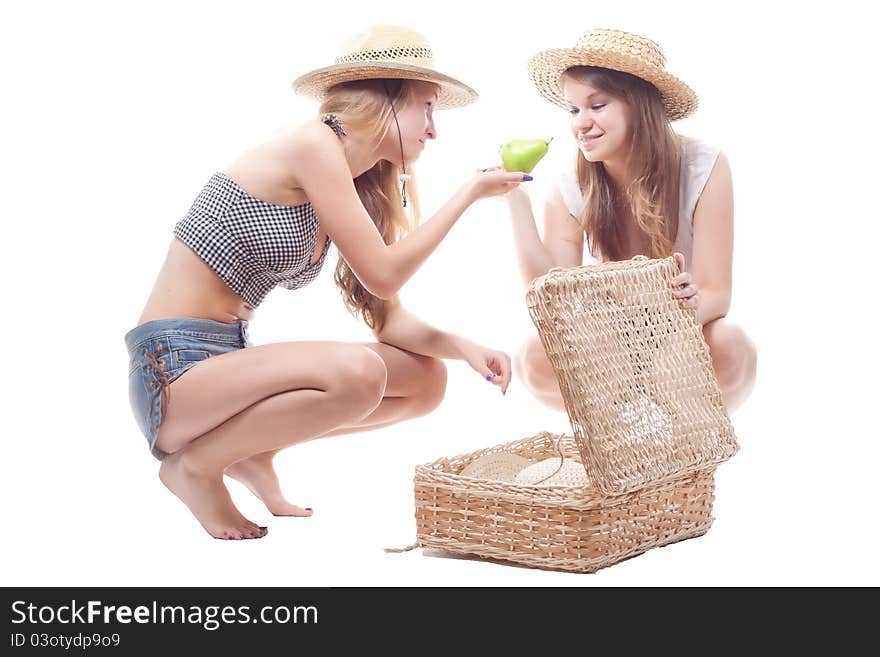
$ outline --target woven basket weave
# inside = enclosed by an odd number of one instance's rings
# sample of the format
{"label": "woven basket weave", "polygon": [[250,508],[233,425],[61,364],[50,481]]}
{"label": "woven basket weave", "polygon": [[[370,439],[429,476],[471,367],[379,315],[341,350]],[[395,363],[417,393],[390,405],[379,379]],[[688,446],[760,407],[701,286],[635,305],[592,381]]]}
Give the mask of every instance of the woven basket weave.
{"label": "woven basket weave", "polygon": [[[682,310],[672,297],[671,280],[679,271],[674,259],[640,259],[552,270],[531,282],[527,295],[528,307],[559,383],[575,435],[559,436],[544,432],[530,438],[415,467],[415,489],[417,542],[409,548],[426,547],[519,563],[540,568],[592,572],[657,547],[704,534],[711,527],[715,468],[738,450],[701,330],[692,311]],[[558,455],[583,463],[590,483],[586,487],[532,486],[461,476],[461,472],[477,459],[493,453],[517,454],[534,463]]]}
{"label": "woven basket weave", "polygon": [[507,561],[544,569],[589,573],[632,557],[651,549],[704,534],[712,524],[711,510],[714,499],[714,470],[693,473],[668,483],[617,496],[606,496],[591,487],[581,488],[524,486],[503,482],[463,477],[458,473],[474,460],[487,453],[504,452],[518,454],[536,462],[557,455],[557,442],[566,458],[578,458],[578,449],[572,437],[543,432],[533,437],[415,467],[415,515],[418,540],[416,544],[405,549],[420,547]]}
{"label": "woven basket weave", "polygon": [[649,483],[659,483],[723,462],[738,450],[711,362],[709,351],[693,311],[682,310],[672,296],[671,279],[680,272],[673,257],[660,260],[638,259],[553,270],[532,282],[526,296],[531,315],[557,379],[580,451],[595,486],[608,495],[638,490]]}

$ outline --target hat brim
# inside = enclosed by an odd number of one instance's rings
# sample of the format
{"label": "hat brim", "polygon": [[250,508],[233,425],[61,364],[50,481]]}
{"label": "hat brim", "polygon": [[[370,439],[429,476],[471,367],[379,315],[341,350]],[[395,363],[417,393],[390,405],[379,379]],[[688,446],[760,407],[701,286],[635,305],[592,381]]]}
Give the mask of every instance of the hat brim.
{"label": "hat brim", "polygon": [[436,83],[441,87],[436,105],[436,109],[446,109],[462,107],[472,103],[478,98],[477,92],[467,85],[456,79],[428,68],[402,63],[391,63],[383,61],[335,64],[312,71],[296,79],[292,84],[293,90],[297,93],[316,100],[322,100],[328,89],[336,84],[354,80],[385,78],[418,80]]}
{"label": "hat brim", "polygon": [[562,48],[542,51],[532,56],[528,63],[529,76],[533,84],[541,95],[550,102],[562,108],[567,108],[568,104],[562,95],[561,77],[565,70],[574,66],[593,66],[607,68],[632,74],[653,84],[661,94],[665,111],[670,121],[682,119],[694,113],[699,105],[696,93],[685,83],[663,69],[646,62],[642,59],[624,54],[589,48]]}

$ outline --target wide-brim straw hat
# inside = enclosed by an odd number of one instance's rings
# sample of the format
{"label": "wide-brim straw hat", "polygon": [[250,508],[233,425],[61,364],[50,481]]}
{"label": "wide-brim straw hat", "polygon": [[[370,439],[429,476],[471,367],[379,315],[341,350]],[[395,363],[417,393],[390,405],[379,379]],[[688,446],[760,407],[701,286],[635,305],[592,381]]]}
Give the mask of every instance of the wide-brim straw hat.
{"label": "wide-brim straw hat", "polygon": [[653,84],[661,94],[666,113],[670,121],[681,119],[690,115],[698,108],[697,94],[685,83],[666,71],[666,59],[661,47],[652,40],[623,31],[606,29],[593,29],[580,37],[574,47],[540,51],[531,57],[528,66],[530,79],[541,95],[550,102],[563,108],[568,107],[562,92],[561,77],[567,68],[578,66],[590,66],[601,67],[632,74]]}
{"label": "wide-brim straw hat", "polygon": [[478,98],[477,92],[462,82],[435,69],[433,50],[425,37],[416,31],[396,25],[374,25],[344,41],[334,64],[314,70],[297,78],[292,85],[295,92],[320,101],[331,86],[347,81],[380,78],[394,78],[420,80],[436,83],[441,87],[435,108],[442,109],[460,107],[470,104]]}

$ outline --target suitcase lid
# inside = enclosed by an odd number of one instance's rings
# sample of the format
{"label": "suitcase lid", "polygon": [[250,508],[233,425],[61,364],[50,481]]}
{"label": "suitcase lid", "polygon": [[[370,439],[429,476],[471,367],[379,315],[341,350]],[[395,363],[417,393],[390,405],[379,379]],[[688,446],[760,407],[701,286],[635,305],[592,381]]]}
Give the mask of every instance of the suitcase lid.
{"label": "suitcase lid", "polygon": [[638,257],[634,259],[567,268],[554,268],[531,282],[526,297],[529,311],[556,376],[584,466],[591,481],[606,495],[622,494],[711,467],[728,459],[739,450],[713,369],[709,351],[693,309],[682,309],[672,295],[671,280],[680,273],[675,258],[653,259]]}

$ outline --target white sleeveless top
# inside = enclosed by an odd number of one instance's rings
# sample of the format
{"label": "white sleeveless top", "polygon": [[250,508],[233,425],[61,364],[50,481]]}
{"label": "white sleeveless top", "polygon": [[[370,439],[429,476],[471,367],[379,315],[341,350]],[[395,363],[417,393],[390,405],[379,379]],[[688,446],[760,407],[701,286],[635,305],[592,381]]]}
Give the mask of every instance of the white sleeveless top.
{"label": "white sleeveless top", "polygon": [[[690,270],[693,241],[693,216],[695,208],[721,149],[699,140],[683,137],[680,177],[679,221],[677,234],[673,249],[684,254],[686,261],[686,270]],[[576,170],[567,168],[559,178],[559,188],[563,201],[571,214],[579,218],[584,208],[584,200],[578,184]],[[596,255],[585,250],[583,264],[592,264],[601,261]]]}

